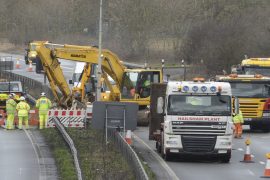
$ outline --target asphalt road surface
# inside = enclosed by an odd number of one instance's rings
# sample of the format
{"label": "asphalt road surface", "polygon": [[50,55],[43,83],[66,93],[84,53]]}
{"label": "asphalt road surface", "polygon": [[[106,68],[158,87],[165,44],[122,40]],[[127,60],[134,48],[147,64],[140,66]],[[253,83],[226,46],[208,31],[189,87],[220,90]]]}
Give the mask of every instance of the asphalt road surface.
{"label": "asphalt road surface", "polygon": [[[31,66],[33,67],[33,72],[30,72],[28,71],[29,65],[26,65],[24,60],[24,56],[20,55],[9,54],[5,53],[0,53],[0,58],[11,56],[14,62],[14,66],[18,60],[22,68],[17,69],[14,67],[15,68],[11,71],[14,73],[28,77],[41,82],[44,82],[44,74],[36,74],[35,69],[35,65]],[[71,79],[72,79],[72,74],[73,74],[76,62],[64,60],[60,60],[61,66],[61,67],[63,70],[64,76],[66,77],[67,81]],[[6,58],[7,60],[9,59],[7,58]],[[46,81],[47,83],[49,82],[47,81]]]}
{"label": "asphalt road surface", "polygon": [[7,130],[0,128],[0,135],[1,138],[0,143],[0,179],[3,180],[47,180],[45,179],[55,180],[57,179],[57,175],[55,163],[53,158],[38,131],[34,130],[26,130],[28,131],[20,130]]}
{"label": "asphalt road surface", "polygon": [[[175,157],[173,161],[167,162],[161,162],[155,158],[156,161],[153,165],[151,158],[155,156],[153,153],[156,153],[155,142],[148,140],[148,127],[140,127],[134,132],[135,136],[135,141],[139,141],[143,140],[145,145],[135,144],[136,151],[139,152],[146,162],[153,170],[156,174],[158,179],[169,179],[192,180],[204,179],[205,180],[256,180],[262,179],[261,176],[263,176],[266,160],[265,154],[270,152],[270,133],[254,132],[249,131],[248,126],[245,126],[245,131],[242,139],[233,139],[233,146],[232,157],[230,163],[222,163],[213,158],[203,157],[195,159],[191,157]],[[242,163],[244,156],[246,150],[245,141],[248,136],[251,140],[251,145],[250,145],[253,163]],[[169,174],[171,169],[173,171],[173,175],[168,178]],[[160,165],[155,164],[160,162]],[[174,174],[177,176],[176,178]]]}
{"label": "asphalt road surface", "polygon": [[[152,169],[156,175],[157,179],[169,179],[192,180],[204,179],[205,180],[254,180],[259,179],[263,175],[266,161],[265,153],[270,152],[270,133],[254,132],[249,131],[249,127],[245,127],[244,139],[233,139],[233,145],[232,158],[230,163],[221,163],[214,159],[204,157],[195,159],[190,157],[175,157],[173,161],[167,162],[163,161],[159,154],[156,153],[155,142],[148,140],[148,127],[139,127],[134,133],[135,136],[134,147],[137,152]],[[27,140],[26,136],[20,131],[16,132],[11,135],[8,134],[9,132],[0,131],[1,138],[7,136],[8,138],[1,141],[1,154],[1,168],[0,172],[5,176],[2,177],[9,177],[17,175],[28,177],[29,168],[33,167],[31,177],[39,177],[37,159],[35,159],[35,153],[32,146]],[[23,58],[25,57],[18,55],[13,55],[13,57],[21,59],[21,69],[14,69],[13,72],[19,74],[29,77],[39,81],[43,82],[44,78],[42,74],[37,74],[34,72],[27,72],[28,65],[25,65]],[[245,139],[249,136],[251,139],[251,152],[254,163],[244,163],[240,162],[243,158],[246,150],[245,143]],[[72,74],[75,62],[69,61],[61,61],[61,66],[67,79],[71,79]],[[179,74],[183,75],[183,70],[173,69],[165,72],[169,74]],[[13,148],[16,155],[12,156],[14,153],[7,150]],[[15,173],[9,174],[11,170],[12,167]],[[13,154],[9,156],[4,156],[4,154],[9,154]],[[7,54],[0,54],[0,56],[9,55]],[[13,178],[17,180],[22,178]]]}

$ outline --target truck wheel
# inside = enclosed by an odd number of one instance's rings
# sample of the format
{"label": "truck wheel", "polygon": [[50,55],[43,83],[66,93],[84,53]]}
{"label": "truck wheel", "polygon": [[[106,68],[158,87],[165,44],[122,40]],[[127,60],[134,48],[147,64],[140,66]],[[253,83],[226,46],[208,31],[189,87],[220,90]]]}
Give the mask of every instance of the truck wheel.
{"label": "truck wheel", "polygon": [[231,153],[227,153],[226,155],[221,156],[221,158],[220,159],[222,163],[229,163],[231,158]]}
{"label": "truck wheel", "polygon": [[267,133],[270,132],[270,127],[268,126],[266,126],[262,128],[263,132]]}
{"label": "truck wheel", "polygon": [[259,130],[260,128],[261,127],[257,124],[251,124],[250,126],[250,130],[254,131],[255,130]]}
{"label": "truck wheel", "polygon": [[161,153],[161,146],[159,142],[156,142],[156,148],[158,153]]}

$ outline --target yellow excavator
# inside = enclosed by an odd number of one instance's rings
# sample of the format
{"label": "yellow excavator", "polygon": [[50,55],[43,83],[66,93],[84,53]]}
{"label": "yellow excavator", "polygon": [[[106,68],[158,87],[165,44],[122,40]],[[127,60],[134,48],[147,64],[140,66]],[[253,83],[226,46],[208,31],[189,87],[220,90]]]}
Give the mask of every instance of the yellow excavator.
{"label": "yellow excavator", "polygon": [[[37,52],[42,64],[44,70],[47,76],[53,93],[59,105],[67,107],[70,107],[74,99],[80,100],[82,102],[88,102],[89,89],[91,89],[91,83],[93,90],[92,76],[94,73],[93,65],[98,63],[98,48],[89,46],[66,45],[47,43],[49,42],[43,42],[37,48]],[[162,71],[158,69],[146,69],[142,68],[134,69],[127,69],[117,55],[110,51],[103,48],[102,53],[102,80],[109,89],[109,92],[103,92],[102,97],[102,101],[109,101],[132,102],[138,103],[140,109],[145,109],[150,103],[150,83],[161,83],[163,79]],[[81,77],[80,86],[77,87],[72,91],[66,81],[58,59],[61,59],[86,63]],[[61,95],[58,94],[58,90],[61,91]],[[113,83],[108,79],[111,79],[115,82]]]}

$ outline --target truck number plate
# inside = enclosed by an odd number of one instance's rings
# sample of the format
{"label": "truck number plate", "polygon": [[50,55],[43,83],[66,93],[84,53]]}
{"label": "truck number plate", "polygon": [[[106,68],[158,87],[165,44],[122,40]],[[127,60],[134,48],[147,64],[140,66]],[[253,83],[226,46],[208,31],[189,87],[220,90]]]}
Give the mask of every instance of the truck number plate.
{"label": "truck number plate", "polygon": [[251,118],[244,118],[244,121],[251,121],[253,119]]}

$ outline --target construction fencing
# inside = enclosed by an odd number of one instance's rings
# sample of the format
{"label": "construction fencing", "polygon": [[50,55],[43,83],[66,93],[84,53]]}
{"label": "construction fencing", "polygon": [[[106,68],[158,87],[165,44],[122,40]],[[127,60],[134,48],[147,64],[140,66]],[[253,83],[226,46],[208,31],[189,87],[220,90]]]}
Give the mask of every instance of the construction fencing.
{"label": "construction fencing", "polygon": [[[119,133],[112,130],[108,133],[109,136],[117,146],[120,150],[125,159],[128,161],[135,173],[136,179],[141,180],[147,180],[149,179],[147,174],[146,173],[140,160],[135,152],[132,148]],[[28,95],[29,100],[33,103],[34,103],[36,98],[37,100],[40,96],[40,92],[44,92],[46,93],[48,98],[53,99],[54,99],[53,93],[52,92],[50,88],[42,83],[27,77],[12,73],[13,72],[5,71],[1,71],[0,69],[0,78],[5,78],[11,81],[21,81],[24,89]],[[76,149],[72,140],[68,135],[61,123],[58,123],[56,126],[69,145],[71,150],[74,157],[74,161],[76,168],[78,179],[81,179],[82,176],[81,171],[78,160],[77,153]],[[56,124],[57,120],[54,119]]]}

